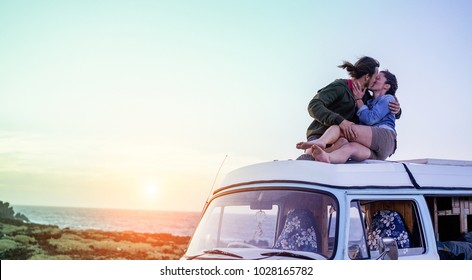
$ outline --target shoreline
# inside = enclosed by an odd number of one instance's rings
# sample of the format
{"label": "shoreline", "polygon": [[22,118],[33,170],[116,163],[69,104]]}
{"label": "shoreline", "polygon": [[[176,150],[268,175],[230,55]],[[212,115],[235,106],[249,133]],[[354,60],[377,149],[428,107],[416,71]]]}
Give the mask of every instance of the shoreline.
{"label": "shoreline", "polygon": [[46,225],[56,225],[63,229],[67,228],[77,230],[95,229],[114,232],[117,231],[131,231],[147,233],[170,233],[174,235],[187,236],[191,236],[197,225],[201,214],[196,212],[174,211],[143,210],[102,208],[68,207],[44,206],[18,206],[12,206],[14,211],[23,214],[27,217],[29,222]]}
{"label": "shoreline", "polygon": [[92,229],[79,230],[66,228],[62,229],[54,225],[45,225],[33,223],[26,223],[21,221],[8,219],[0,219],[0,259],[5,260],[178,260],[184,253],[190,240],[190,236],[179,236],[168,233],[146,233],[130,231],[107,231]]}

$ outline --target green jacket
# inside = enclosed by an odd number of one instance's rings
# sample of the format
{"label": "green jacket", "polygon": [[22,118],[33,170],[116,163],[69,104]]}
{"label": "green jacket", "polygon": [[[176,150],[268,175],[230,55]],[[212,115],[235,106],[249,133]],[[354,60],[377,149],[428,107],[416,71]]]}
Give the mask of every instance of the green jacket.
{"label": "green jacket", "polygon": [[[330,125],[338,125],[345,119],[358,124],[357,110],[351,89],[348,87],[348,83],[346,79],[338,79],[321,89],[317,93],[310,102],[308,106],[309,115],[315,119],[308,128],[307,133],[307,138],[313,135],[320,137]],[[365,99],[368,95],[367,93],[364,97]]]}

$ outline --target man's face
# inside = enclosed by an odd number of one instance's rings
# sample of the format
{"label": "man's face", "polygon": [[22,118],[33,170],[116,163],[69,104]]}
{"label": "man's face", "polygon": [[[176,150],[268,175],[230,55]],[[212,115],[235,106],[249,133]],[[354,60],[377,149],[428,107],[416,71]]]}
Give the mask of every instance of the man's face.
{"label": "man's face", "polygon": [[386,84],[386,78],[384,74],[385,73],[380,73],[377,75],[377,79],[376,79],[373,84],[369,89],[373,91],[378,91],[383,89]]}
{"label": "man's face", "polygon": [[377,68],[376,66],[374,74],[371,77],[367,82],[367,83],[366,87],[370,89],[371,89],[371,88],[376,82],[379,76],[378,66]]}

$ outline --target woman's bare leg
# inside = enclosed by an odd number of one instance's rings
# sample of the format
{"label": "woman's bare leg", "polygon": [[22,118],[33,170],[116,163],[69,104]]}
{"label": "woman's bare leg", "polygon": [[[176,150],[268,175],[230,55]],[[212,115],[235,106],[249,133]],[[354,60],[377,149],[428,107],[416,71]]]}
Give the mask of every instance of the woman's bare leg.
{"label": "woman's bare leg", "polygon": [[354,131],[357,136],[355,139],[350,139],[350,142],[355,142],[360,144],[366,147],[371,147],[372,143],[372,128],[371,126],[361,125],[354,125],[353,128]]}
{"label": "woman's bare leg", "polygon": [[324,150],[329,153],[334,151],[345,145],[349,143],[349,142],[346,138],[342,137],[341,137],[329,147]]}
{"label": "woman's bare leg", "polygon": [[340,137],[341,135],[341,131],[338,125],[332,125],[327,129],[321,137],[317,139],[312,141],[302,142],[297,143],[296,146],[299,149],[305,149],[305,150],[310,148],[314,145],[321,147],[323,149],[325,149],[327,144],[332,144],[336,142]]}
{"label": "woman's bare leg", "polygon": [[369,158],[371,154],[371,150],[368,148],[358,143],[354,142],[351,142],[330,153],[328,153],[319,147],[315,145],[312,148],[312,156],[318,161],[329,163],[343,163],[347,162],[350,158],[354,160],[359,161],[365,160]]}

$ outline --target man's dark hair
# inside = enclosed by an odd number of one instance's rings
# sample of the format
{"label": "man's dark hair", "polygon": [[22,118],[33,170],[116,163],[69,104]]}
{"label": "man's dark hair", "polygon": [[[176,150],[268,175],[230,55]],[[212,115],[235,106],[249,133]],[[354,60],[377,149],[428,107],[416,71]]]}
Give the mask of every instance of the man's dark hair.
{"label": "man's dark hair", "polygon": [[380,66],[380,63],[376,60],[370,57],[365,56],[361,58],[353,65],[350,62],[344,61],[342,65],[338,66],[340,68],[346,69],[351,77],[356,79],[360,78],[366,74],[371,76],[372,77],[375,72],[375,69]]}
{"label": "man's dark hair", "polygon": [[386,84],[390,84],[390,89],[385,93],[388,94],[395,95],[396,92],[398,88],[398,84],[397,81],[396,76],[387,70],[387,69],[380,72],[383,73],[386,79]]}

